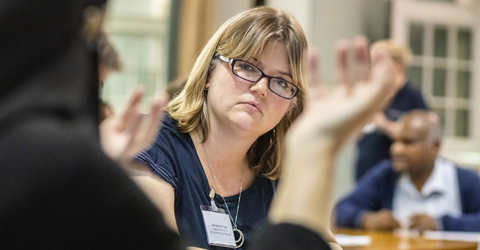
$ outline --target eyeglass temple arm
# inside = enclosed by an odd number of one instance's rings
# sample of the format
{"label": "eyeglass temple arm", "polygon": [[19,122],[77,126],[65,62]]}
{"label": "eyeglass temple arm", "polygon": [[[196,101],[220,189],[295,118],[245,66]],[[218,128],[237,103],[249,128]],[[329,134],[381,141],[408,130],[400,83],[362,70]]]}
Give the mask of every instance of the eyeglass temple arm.
{"label": "eyeglass temple arm", "polygon": [[225,57],[221,55],[219,55],[219,59],[220,59],[231,64],[233,60],[233,59]]}

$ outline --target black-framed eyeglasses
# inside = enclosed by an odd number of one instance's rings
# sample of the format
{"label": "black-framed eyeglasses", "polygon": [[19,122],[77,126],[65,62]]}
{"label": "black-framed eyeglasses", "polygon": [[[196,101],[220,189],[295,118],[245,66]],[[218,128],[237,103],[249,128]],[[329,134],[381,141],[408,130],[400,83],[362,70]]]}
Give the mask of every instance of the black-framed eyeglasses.
{"label": "black-framed eyeglasses", "polygon": [[299,88],[292,83],[283,79],[279,77],[273,77],[269,76],[262,72],[259,68],[252,64],[248,62],[242,60],[224,57],[221,54],[218,58],[223,61],[227,62],[231,65],[233,74],[242,79],[251,82],[255,83],[259,81],[264,77],[267,77],[268,81],[268,86],[271,91],[275,94],[283,98],[287,99],[291,99],[295,97],[299,92]]}

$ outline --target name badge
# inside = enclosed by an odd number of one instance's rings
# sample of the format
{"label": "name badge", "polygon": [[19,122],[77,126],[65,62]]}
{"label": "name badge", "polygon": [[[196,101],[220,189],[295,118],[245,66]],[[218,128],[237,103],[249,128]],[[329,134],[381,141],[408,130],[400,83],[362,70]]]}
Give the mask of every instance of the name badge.
{"label": "name badge", "polygon": [[217,212],[213,211],[212,207],[203,205],[201,205],[202,214],[204,222],[207,235],[208,244],[210,245],[231,248],[236,248],[236,245],[232,226],[229,215],[225,213],[225,210],[218,208]]}

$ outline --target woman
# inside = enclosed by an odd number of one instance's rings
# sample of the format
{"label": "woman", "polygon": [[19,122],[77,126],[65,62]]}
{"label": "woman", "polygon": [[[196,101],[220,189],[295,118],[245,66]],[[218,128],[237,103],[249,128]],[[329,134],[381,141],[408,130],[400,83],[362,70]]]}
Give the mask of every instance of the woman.
{"label": "woman", "polygon": [[189,246],[216,249],[205,229],[206,225],[200,205],[224,208],[230,220],[237,246],[247,249],[250,239],[249,233],[254,226],[266,218],[271,201],[275,193],[275,179],[279,177],[283,154],[284,136],[290,125],[302,110],[305,90],[305,58],[307,42],[299,23],[290,14],[268,7],[259,7],[236,15],[221,26],[198,57],[184,89],[168,106],[163,126],[152,148],[139,154],[137,158],[142,164],[137,166],[138,172],[134,178],[164,214],[169,225],[178,230]]}

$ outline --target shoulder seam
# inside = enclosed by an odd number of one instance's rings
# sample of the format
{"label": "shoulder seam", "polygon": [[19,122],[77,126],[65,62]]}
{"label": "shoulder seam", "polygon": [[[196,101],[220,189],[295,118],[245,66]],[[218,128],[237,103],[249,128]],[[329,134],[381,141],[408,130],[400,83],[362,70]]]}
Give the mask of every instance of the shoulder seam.
{"label": "shoulder seam", "polygon": [[177,185],[175,181],[175,177],[173,176],[161,166],[154,162],[152,158],[149,155],[142,151],[136,156],[147,163],[152,171],[153,172],[161,177],[167,182],[173,186],[175,190],[177,189]]}

